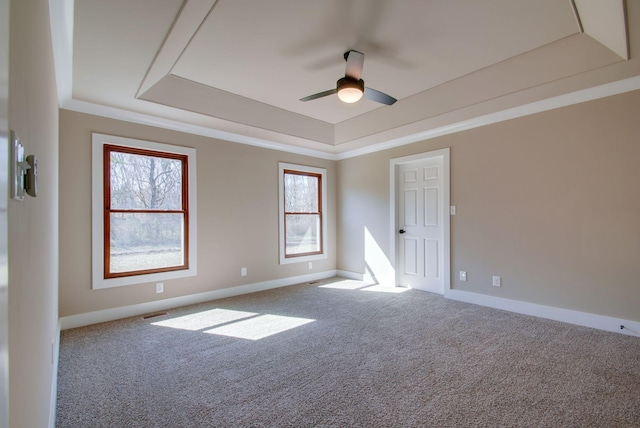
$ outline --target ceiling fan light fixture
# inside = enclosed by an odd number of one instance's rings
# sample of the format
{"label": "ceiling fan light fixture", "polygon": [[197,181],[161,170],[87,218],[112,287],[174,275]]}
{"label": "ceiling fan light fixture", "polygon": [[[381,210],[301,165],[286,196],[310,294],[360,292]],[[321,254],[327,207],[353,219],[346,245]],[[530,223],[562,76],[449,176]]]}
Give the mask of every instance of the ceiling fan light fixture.
{"label": "ceiling fan light fixture", "polygon": [[338,91],[338,96],[340,100],[346,103],[354,103],[358,101],[363,97],[363,93],[360,89],[356,88],[343,88]]}
{"label": "ceiling fan light fixture", "polygon": [[346,103],[354,103],[358,101],[362,98],[364,91],[364,82],[361,78],[357,81],[346,77],[338,80],[337,85],[337,94],[340,100]]}
{"label": "ceiling fan light fixture", "polygon": [[365,83],[361,78],[364,58],[364,54],[354,50],[350,50],[343,55],[347,63],[345,73],[345,77],[340,79],[336,83],[336,88],[311,95],[301,98],[300,101],[305,102],[336,94],[341,101],[347,103],[355,103],[364,97],[375,102],[386,105],[393,105],[397,100],[389,95],[372,88],[365,88]]}

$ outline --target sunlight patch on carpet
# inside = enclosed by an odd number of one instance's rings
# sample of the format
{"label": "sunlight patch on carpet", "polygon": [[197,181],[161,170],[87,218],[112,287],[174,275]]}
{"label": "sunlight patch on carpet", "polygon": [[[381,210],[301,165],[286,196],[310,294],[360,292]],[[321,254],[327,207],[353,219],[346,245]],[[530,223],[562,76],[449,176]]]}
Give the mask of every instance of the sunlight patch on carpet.
{"label": "sunlight patch on carpet", "polygon": [[333,282],[319,286],[319,288],[339,289],[348,290],[354,290],[361,289],[368,286],[373,285],[372,283],[355,280],[342,280]]}
{"label": "sunlight patch on carpet", "polygon": [[391,293],[395,294],[399,293],[403,293],[411,289],[410,288],[400,287],[395,287],[379,284],[369,281],[363,281],[346,279],[318,286],[318,288],[349,290],[356,290],[374,292]]}
{"label": "sunlight patch on carpet", "polygon": [[313,319],[308,319],[267,314],[241,321],[236,322],[205,331],[205,333],[233,337],[252,340],[257,340],[301,326],[314,321]]}
{"label": "sunlight patch on carpet", "polygon": [[378,284],[379,285],[375,285],[368,287],[362,288],[361,291],[379,292],[386,293],[392,293],[394,294],[403,293],[410,290],[410,288],[400,287],[394,287],[386,286]]}
{"label": "sunlight patch on carpet", "polygon": [[152,325],[172,328],[193,331],[201,330],[208,328],[254,316],[259,314],[249,312],[220,309],[213,309],[206,311],[200,312],[178,317],[152,323]]}

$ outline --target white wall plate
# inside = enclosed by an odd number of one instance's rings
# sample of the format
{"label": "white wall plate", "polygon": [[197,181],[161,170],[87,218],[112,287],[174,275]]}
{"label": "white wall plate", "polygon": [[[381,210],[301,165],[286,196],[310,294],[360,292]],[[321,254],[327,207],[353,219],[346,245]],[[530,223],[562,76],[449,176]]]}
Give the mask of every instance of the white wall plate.
{"label": "white wall plate", "polygon": [[20,201],[24,201],[24,182],[23,177],[24,173],[21,164],[24,160],[24,147],[15,132],[11,129],[10,134],[11,142],[10,146],[11,150],[10,164],[11,172],[10,170],[11,184],[11,197],[16,200]]}

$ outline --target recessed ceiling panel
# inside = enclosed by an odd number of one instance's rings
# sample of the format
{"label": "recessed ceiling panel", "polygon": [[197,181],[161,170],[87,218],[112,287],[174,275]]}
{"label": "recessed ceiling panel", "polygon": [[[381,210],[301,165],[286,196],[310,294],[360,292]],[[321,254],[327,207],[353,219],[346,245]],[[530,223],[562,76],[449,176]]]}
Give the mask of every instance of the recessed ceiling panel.
{"label": "recessed ceiling panel", "polygon": [[569,1],[547,0],[507,0],[479,1],[466,0],[432,1],[399,0],[392,2],[364,0],[315,1],[275,0],[264,2],[249,0],[219,0],[174,67],[172,74],[225,91],[334,124],[384,106],[367,100],[353,105],[342,104],[333,96],[305,103],[298,101],[304,96],[334,88],[337,80],[344,76],[345,63],[342,54],[349,49],[359,50],[365,54],[363,77],[367,85],[401,99],[576,33],[578,26]]}
{"label": "recessed ceiling panel", "polygon": [[[413,139],[435,129],[458,129],[460,124],[507,109],[638,76],[640,1],[613,0],[593,2],[578,0],[278,0],[61,0],[50,3],[54,14],[70,2],[74,4],[73,28],[64,28],[58,37],[52,30],[54,47],[62,43],[63,62],[56,57],[56,72],[72,86],[71,100],[61,96],[61,107],[273,148],[292,147],[332,154]],[[399,102],[387,107],[366,99],[354,104],[344,104],[333,95],[305,103],[300,98],[333,88],[345,72],[344,52],[352,48],[364,53],[363,78],[367,86],[395,96]],[[581,35],[572,4],[576,4],[585,32]],[[73,34],[73,50],[64,41]]]}

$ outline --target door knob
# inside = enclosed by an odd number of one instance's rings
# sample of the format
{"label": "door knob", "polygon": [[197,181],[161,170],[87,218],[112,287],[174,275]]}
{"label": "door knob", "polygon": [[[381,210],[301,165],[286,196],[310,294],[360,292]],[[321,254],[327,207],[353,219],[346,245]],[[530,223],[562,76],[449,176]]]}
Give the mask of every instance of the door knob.
{"label": "door knob", "polygon": [[406,233],[406,231],[402,229],[401,230],[400,228],[399,233],[402,234]]}

